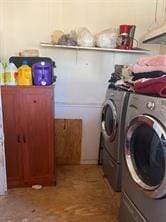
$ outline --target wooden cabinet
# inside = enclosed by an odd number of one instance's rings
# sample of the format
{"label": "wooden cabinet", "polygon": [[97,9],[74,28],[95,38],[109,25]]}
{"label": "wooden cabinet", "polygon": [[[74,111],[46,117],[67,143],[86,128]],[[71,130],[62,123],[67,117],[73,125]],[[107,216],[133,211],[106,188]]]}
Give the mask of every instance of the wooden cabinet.
{"label": "wooden cabinet", "polygon": [[5,141],[5,148],[7,172],[8,187],[13,187],[30,186],[35,184],[48,185],[53,185],[55,181],[54,165],[54,134],[53,91],[53,86],[44,87],[30,86],[27,87],[11,86],[2,87],[2,102],[4,123]]}

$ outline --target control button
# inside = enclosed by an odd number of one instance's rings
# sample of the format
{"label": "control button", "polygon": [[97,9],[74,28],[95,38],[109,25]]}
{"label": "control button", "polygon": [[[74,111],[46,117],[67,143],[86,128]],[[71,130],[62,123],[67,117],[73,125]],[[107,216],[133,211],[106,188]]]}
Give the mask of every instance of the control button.
{"label": "control button", "polygon": [[153,111],[155,108],[155,102],[154,101],[151,101],[147,102],[146,106],[149,110]]}

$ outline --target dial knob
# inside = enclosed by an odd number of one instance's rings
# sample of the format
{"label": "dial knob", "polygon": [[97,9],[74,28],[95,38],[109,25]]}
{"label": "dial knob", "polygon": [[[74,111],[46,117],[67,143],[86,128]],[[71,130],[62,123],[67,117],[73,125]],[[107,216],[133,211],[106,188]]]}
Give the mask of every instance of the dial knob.
{"label": "dial knob", "polygon": [[146,106],[149,110],[153,111],[155,108],[155,102],[154,101],[151,101],[147,102]]}

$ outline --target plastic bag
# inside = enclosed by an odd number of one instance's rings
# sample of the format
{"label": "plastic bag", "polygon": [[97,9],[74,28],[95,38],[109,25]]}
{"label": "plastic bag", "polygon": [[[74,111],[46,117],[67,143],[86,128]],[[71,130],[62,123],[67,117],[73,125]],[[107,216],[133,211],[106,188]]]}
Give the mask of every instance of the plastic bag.
{"label": "plastic bag", "polygon": [[77,45],[77,41],[73,38],[69,35],[71,34],[64,34],[66,35],[62,35],[58,41],[59,46],[60,45],[75,46]]}
{"label": "plastic bag", "polygon": [[64,35],[64,32],[60,30],[57,30],[53,32],[51,36],[51,40],[52,44],[58,44],[58,42],[62,35]]}
{"label": "plastic bag", "polygon": [[122,77],[123,81],[133,82],[132,81],[133,76],[132,73],[132,65],[124,65],[122,69]]}
{"label": "plastic bag", "polygon": [[103,48],[116,48],[116,44],[118,35],[115,29],[107,29],[109,30],[105,30],[99,33],[95,36],[96,44],[96,46]]}
{"label": "plastic bag", "polygon": [[89,47],[93,47],[95,44],[95,39],[94,37],[87,28],[80,28],[77,32],[77,44],[80,46]]}

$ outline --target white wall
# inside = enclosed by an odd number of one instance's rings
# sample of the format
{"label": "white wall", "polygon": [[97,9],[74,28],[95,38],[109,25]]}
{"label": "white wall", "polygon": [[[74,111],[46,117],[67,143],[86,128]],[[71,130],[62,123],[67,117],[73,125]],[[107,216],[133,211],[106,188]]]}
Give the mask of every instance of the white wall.
{"label": "white wall", "polygon": [[102,104],[104,102],[106,90],[111,73],[114,71],[114,64],[130,64],[135,62],[142,54],[130,53],[104,52],[98,51],[76,50],[42,48],[41,51],[42,55],[49,56],[56,61],[57,66],[56,70],[57,80],[55,90],[55,114],[56,118],[79,118],[83,119],[83,131],[82,142],[81,163],[97,163],[99,143],[100,131],[100,124]]}
{"label": "white wall", "polygon": [[67,49],[49,48],[41,48],[41,55],[48,56],[55,60],[57,66],[55,70],[55,74],[57,75],[57,81],[55,94],[56,102],[64,103],[85,104],[101,104],[103,101],[110,76],[114,69],[114,64],[131,64],[135,62],[138,57],[145,54],[128,53],[106,52],[100,51],[78,50]]}
{"label": "white wall", "polygon": [[[17,54],[20,50],[30,48],[39,48],[39,41],[49,41],[52,32],[57,29],[61,29],[67,32],[73,29],[84,26],[89,28],[94,34],[104,29],[112,27],[119,27],[120,24],[136,24],[136,39],[140,40],[141,37],[145,32],[154,22],[155,0],[82,0],[0,0],[0,20],[3,24],[0,28],[1,37],[0,39],[1,43],[0,58],[8,58],[10,55]],[[160,15],[163,0],[159,0],[159,6],[158,14]],[[156,49],[156,47],[150,46],[152,49],[152,47]],[[147,48],[147,45],[143,46]]]}

